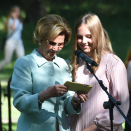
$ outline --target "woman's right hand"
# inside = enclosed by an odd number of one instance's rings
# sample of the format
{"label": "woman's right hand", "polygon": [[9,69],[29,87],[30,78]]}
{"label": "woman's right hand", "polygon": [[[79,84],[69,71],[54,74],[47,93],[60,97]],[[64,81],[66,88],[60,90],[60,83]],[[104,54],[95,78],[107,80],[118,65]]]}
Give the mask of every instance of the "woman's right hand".
{"label": "woman's right hand", "polygon": [[47,99],[48,99],[52,97],[58,97],[62,96],[68,92],[68,88],[66,86],[62,85],[53,85],[55,86],[48,87],[46,90],[39,93],[39,100],[42,102]]}
{"label": "woman's right hand", "polygon": [[50,87],[49,87],[46,89],[49,94],[50,97],[57,97],[62,96],[68,92],[68,88],[66,86],[62,85],[55,85]]}

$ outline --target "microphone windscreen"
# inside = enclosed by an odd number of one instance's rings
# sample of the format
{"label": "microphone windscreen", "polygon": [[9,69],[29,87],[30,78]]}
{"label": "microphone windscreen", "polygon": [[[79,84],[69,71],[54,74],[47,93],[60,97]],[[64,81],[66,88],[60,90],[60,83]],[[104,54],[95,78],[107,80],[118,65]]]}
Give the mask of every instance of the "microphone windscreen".
{"label": "microphone windscreen", "polygon": [[77,51],[76,49],[75,54],[79,59],[80,53],[83,51],[78,50]]}

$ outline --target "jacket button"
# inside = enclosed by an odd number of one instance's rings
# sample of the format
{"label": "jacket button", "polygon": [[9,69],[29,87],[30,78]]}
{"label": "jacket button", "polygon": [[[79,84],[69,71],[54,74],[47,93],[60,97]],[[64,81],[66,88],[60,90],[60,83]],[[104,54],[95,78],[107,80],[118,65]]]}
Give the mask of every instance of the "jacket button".
{"label": "jacket button", "polygon": [[61,122],[58,124],[62,125],[62,122]]}

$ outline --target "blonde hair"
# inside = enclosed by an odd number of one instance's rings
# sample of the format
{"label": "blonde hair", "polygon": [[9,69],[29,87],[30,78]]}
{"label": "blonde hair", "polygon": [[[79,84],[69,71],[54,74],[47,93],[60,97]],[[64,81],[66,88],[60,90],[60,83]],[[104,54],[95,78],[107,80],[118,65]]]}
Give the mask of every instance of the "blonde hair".
{"label": "blonde hair", "polygon": [[125,63],[126,69],[130,60],[131,62],[131,46],[130,44],[130,48],[127,55]]}
{"label": "blonde hair", "polygon": [[71,28],[66,20],[62,17],[58,15],[52,14],[50,15],[48,15],[40,19],[37,24],[34,32],[34,38],[33,40],[35,44],[42,43],[42,42],[44,39],[49,40],[55,39],[58,35],[63,35],[64,33],[65,37],[65,44],[66,44],[70,41],[72,33],[72,32]]}
{"label": "blonde hair", "polygon": [[[4,24],[4,28],[6,32],[7,30],[8,22],[11,17],[12,19],[12,14],[15,10],[17,7],[20,11],[20,7],[16,6],[13,6],[10,11],[6,21]],[[22,24],[22,20],[21,13],[19,18],[18,18]]]}
{"label": "blonde hair", "polygon": [[113,53],[114,52],[112,46],[109,36],[106,30],[103,28],[105,39],[106,40],[105,43],[106,41],[104,48],[105,51],[110,51],[108,52]]}
{"label": "blonde hair", "polygon": [[[76,76],[76,72],[78,68],[79,63],[79,59],[77,58],[76,57],[74,52],[79,49],[80,50],[81,50],[78,44],[77,43],[77,29],[83,24],[87,26],[91,33],[93,42],[93,46],[95,50],[95,56],[94,60],[98,63],[98,67],[99,66],[101,59],[101,58],[103,51],[105,51],[112,52],[111,48],[108,46],[110,45],[108,40],[110,39],[106,39],[105,36],[103,28],[101,23],[100,20],[97,15],[91,13],[87,13],[89,14],[86,14],[82,16],[76,21],[75,28],[74,42],[73,51],[72,57],[71,64],[73,68],[72,72],[74,79]],[[93,67],[93,70],[95,71],[99,68],[97,67]],[[107,38],[109,38],[108,36]]]}

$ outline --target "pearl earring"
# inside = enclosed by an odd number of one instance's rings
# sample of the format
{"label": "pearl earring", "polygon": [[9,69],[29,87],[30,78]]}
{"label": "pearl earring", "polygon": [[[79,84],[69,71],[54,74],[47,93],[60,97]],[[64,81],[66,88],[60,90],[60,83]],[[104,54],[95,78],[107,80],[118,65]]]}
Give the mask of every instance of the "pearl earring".
{"label": "pearl earring", "polygon": [[38,45],[41,45],[40,41],[39,43],[38,41]]}
{"label": "pearl earring", "polygon": [[50,43],[48,42],[50,41],[46,40],[47,43]]}

